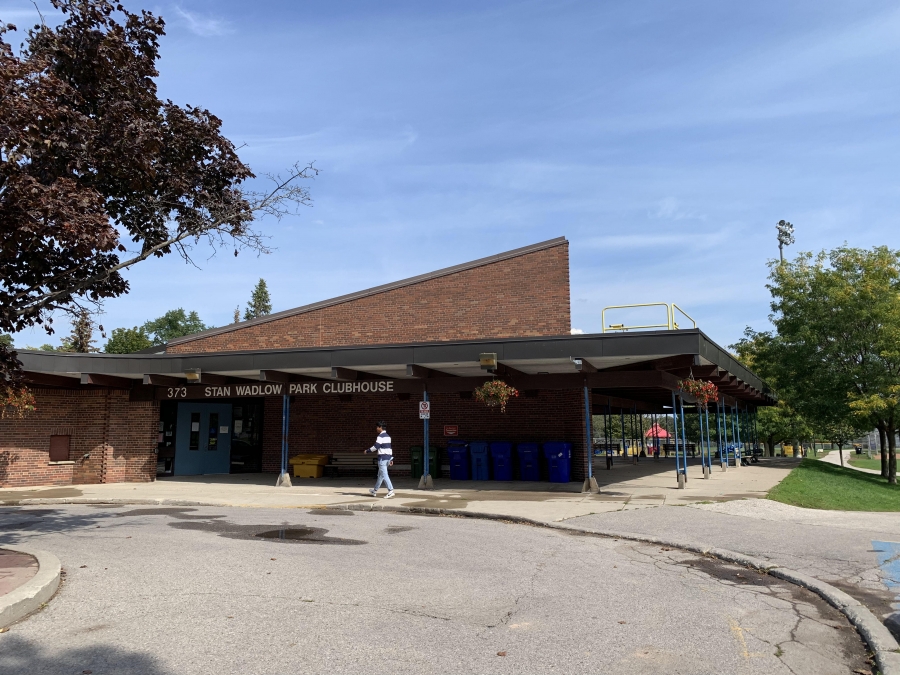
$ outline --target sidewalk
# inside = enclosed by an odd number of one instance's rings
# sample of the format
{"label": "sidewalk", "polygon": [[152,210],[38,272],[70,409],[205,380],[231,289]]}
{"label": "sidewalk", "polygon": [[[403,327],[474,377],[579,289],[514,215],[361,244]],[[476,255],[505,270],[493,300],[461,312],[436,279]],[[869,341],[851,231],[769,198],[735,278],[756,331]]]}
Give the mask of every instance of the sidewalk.
{"label": "sidewalk", "polygon": [[0,598],[18,588],[33,578],[39,569],[37,561],[32,556],[22,553],[10,551],[0,548]]}
{"label": "sidewalk", "polygon": [[[704,481],[699,463],[689,466],[687,489],[677,490],[674,460],[642,459],[637,465],[620,460],[613,470],[594,468],[601,490],[599,494],[581,494],[581,483],[557,484],[542,482],[453,481],[443,478],[435,480],[435,490],[417,490],[418,480],[399,478],[394,481],[397,496],[388,502],[399,506],[448,509],[524,517],[544,521],[559,521],[589,514],[670,505],[762,497],[796,465],[798,461],[772,459],[747,467],[730,467],[725,473],[716,465],[710,478]],[[293,488],[275,488],[275,474],[233,474],[231,475],[166,478],[150,483],[124,483],[0,490],[0,505],[53,503],[58,501],[77,503],[134,501],[152,503],[172,502],[223,506],[285,508],[308,508],[383,501],[367,495],[374,479],[352,478],[293,479]]]}
{"label": "sidewalk", "polygon": [[[844,452],[844,467],[853,469],[865,473],[877,475],[880,475],[880,471],[859,467],[853,466],[849,461],[851,454],[855,455],[852,450]],[[826,456],[819,458],[820,460],[837,466],[841,466],[839,452],[837,451],[831,451]]]}

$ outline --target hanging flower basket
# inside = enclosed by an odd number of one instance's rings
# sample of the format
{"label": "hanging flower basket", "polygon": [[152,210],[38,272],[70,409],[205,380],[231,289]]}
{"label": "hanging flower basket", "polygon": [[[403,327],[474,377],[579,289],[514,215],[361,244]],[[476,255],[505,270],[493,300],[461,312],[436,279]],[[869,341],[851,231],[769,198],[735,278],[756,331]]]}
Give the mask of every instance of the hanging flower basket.
{"label": "hanging flower basket", "polygon": [[691,395],[696,399],[698,404],[702,409],[706,409],[709,403],[718,401],[718,388],[711,382],[701,380],[697,380],[691,377],[680,381],[679,386],[683,392]]}
{"label": "hanging flower basket", "polygon": [[36,410],[35,403],[35,396],[25,387],[5,387],[0,394],[0,418],[6,418],[11,417],[24,418],[27,413]]}
{"label": "hanging flower basket", "polygon": [[501,412],[505,412],[506,405],[509,399],[518,396],[519,391],[500,380],[490,380],[474,390],[474,395],[476,400],[483,403],[489,407],[495,407],[499,406]]}

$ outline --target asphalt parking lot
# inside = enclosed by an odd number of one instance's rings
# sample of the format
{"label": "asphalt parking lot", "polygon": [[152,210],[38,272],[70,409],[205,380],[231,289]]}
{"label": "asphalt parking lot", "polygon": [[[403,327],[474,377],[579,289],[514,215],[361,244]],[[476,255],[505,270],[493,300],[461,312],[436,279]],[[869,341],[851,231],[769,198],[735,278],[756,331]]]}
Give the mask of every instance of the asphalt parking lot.
{"label": "asphalt parking lot", "polygon": [[814,674],[871,672],[862,641],[843,616],[806,591],[755,572],[676,550],[494,521],[384,513],[289,509],[61,506],[0,508],[0,543],[39,547],[57,554],[67,575],[58,594],[47,607],[0,634],[0,674],[139,674],[143,675],[337,673],[775,673]]}

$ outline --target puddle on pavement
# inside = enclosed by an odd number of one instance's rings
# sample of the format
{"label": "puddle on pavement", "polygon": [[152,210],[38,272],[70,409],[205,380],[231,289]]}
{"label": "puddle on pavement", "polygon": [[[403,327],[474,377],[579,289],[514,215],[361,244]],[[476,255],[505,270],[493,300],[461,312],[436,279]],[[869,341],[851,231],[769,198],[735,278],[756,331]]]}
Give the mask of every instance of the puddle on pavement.
{"label": "puddle on pavement", "polygon": [[390,526],[384,529],[385,534],[397,534],[413,530],[416,528],[405,526]]}
{"label": "puddle on pavement", "polygon": [[365,541],[327,536],[328,529],[285,524],[281,526],[265,525],[239,525],[220,520],[203,522],[194,520],[168,523],[170,527],[182,530],[209,532],[225,538],[244,540],[265,540],[289,543],[325,544],[338,545],[360,545],[369,543]]}
{"label": "puddle on pavement", "polygon": [[336,516],[353,516],[354,512],[349,510],[343,509],[314,509],[307,512],[311,515]]}
{"label": "puddle on pavement", "polygon": [[317,534],[317,528],[287,528],[267,531],[258,533],[254,536],[268,539],[287,540],[302,540],[309,539]]}
{"label": "puddle on pavement", "polygon": [[161,515],[183,520],[206,520],[224,518],[224,515],[188,515],[198,510],[193,508],[150,508],[136,509],[116,514],[117,517],[136,516],[152,516]]}
{"label": "puddle on pavement", "polygon": [[873,612],[876,616],[882,619],[888,616],[896,610],[892,607],[895,599],[892,593],[888,590],[881,591],[871,588],[864,587],[858,584],[848,582],[844,580],[829,580],[829,583],[852,597],[860,602]]}
{"label": "puddle on pavement", "polygon": [[74,488],[67,487],[65,488],[54,488],[38,490],[12,491],[8,491],[0,490],[0,504],[16,503],[20,500],[26,499],[45,498],[68,498],[79,497],[84,494],[81,490]]}

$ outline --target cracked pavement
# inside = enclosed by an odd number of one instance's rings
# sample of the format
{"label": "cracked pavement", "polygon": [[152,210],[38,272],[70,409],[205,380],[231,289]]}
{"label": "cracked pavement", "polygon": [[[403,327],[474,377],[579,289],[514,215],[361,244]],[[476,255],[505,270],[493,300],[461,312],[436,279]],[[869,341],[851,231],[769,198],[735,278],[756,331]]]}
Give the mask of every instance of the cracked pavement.
{"label": "cracked pavement", "polygon": [[896,611],[892,605],[900,601],[886,584],[884,563],[879,563],[878,549],[872,542],[900,542],[900,520],[895,513],[840,512],[803,509],[767,500],[748,499],[711,504],[646,509],[639,512],[618,511],[567,519],[564,524],[577,527],[664,537],[702,545],[707,544],[742,553],[808,574],[834,585],[859,600],[881,619]]}
{"label": "cracked pavement", "polygon": [[94,673],[157,675],[224,673],[551,673],[816,674],[872,672],[862,641],[844,617],[813,594],[769,576],[679,550],[494,521],[384,513],[309,511],[299,509],[169,508],[63,506],[38,508],[0,508],[0,542],[51,550],[61,559],[66,576],[58,594],[44,609],[0,634],[0,675]]}

